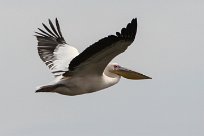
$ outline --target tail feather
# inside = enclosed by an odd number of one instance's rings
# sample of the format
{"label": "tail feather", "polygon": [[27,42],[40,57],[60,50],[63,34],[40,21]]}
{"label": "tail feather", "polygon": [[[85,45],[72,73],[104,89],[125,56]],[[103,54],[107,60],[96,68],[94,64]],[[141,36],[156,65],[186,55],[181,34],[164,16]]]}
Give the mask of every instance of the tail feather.
{"label": "tail feather", "polygon": [[36,93],[39,92],[56,92],[54,90],[59,86],[53,85],[45,85],[47,86],[42,86],[37,89],[36,92]]}

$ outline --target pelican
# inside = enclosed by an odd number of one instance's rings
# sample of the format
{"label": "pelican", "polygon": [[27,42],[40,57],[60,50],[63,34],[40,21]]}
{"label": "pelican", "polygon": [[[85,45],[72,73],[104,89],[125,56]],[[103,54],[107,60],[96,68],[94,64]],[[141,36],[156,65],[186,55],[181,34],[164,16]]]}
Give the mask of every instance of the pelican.
{"label": "pelican", "polygon": [[95,92],[106,88],[114,85],[120,81],[121,76],[128,79],[136,80],[147,79],[151,79],[151,78],[142,74],[128,69],[123,67],[116,63],[110,63],[113,58],[122,53],[132,44],[135,38],[137,29],[137,19],[133,18],[131,22],[124,28],[121,29],[121,32],[118,32],[114,35],[110,35],[106,37],[101,39],[87,48],[81,53],[74,47],[67,44],[62,34],[59,23],[57,17],[55,20],[55,26],[49,18],[49,27],[42,23],[44,29],[38,28],[39,32],[34,32],[38,42],[37,48],[39,56],[42,60],[48,67],[54,75],[55,79],[54,81],[46,85],[37,88],[36,92],[53,92],[65,95],[71,96],[78,95]]}

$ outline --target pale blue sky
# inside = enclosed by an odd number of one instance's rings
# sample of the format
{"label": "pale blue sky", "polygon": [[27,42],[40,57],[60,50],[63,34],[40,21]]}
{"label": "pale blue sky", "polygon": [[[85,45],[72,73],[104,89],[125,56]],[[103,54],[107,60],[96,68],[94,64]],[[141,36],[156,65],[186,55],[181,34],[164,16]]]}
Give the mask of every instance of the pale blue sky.
{"label": "pale blue sky", "polygon": [[[90,136],[204,136],[204,130],[204,50],[204,1],[198,0],[156,0],[152,1],[148,0],[118,0],[110,1],[106,0],[100,1],[88,0],[84,1],[80,0],[35,0],[29,1],[25,0],[13,1],[5,1],[0,1],[0,14],[1,64],[0,70],[1,74],[0,117],[0,135],[5,136]],[[63,34],[67,42],[77,47],[81,52],[88,46],[100,39],[110,34],[114,34],[131,21],[134,17],[138,17],[138,30],[136,39],[126,52],[117,57],[113,61],[147,75],[152,77],[152,80],[134,81],[123,79],[116,85],[103,91],[81,96],[72,97],[55,94],[47,94],[43,93],[35,94],[35,87],[48,82],[52,80],[53,78],[48,69],[42,62],[37,53],[36,47],[37,41],[33,35],[42,22],[47,23],[48,18],[53,19],[58,16]]]}

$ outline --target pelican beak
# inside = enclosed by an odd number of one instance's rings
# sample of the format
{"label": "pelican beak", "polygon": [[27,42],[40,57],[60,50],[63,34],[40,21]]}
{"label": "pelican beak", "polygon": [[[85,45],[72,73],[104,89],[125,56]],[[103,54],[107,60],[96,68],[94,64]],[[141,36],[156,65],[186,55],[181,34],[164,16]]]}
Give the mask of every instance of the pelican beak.
{"label": "pelican beak", "polygon": [[116,74],[128,79],[137,80],[148,79],[152,79],[152,78],[142,74],[128,69],[120,66],[120,68],[119,66],[116,70],[112,70],[112,73]]}

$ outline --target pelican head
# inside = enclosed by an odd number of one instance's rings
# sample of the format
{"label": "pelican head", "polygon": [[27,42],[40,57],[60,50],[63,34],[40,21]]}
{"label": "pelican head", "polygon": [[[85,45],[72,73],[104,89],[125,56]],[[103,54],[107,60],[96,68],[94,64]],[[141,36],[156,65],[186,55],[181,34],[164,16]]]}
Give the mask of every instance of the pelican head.
{"label": "pelican head", "polygon": [[128,79],[135,80],[149,79],[153,79],[152,78],[137,72],[131,70],[123,67],[117,64],[118,63],[112,63],[114,64],[109,64],[107,67],[107,69],[110,73],[115,74],[119,76],[121,76]]}

